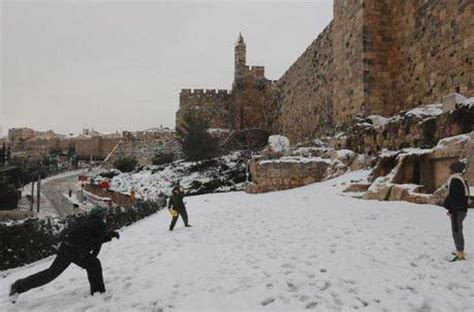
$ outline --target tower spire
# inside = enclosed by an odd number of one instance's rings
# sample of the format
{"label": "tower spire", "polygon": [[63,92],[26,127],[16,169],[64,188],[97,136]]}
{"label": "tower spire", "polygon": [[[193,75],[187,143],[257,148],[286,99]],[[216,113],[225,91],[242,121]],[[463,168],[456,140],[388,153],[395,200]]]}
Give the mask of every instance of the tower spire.
{"label": "tower spire", "polygon": [[243,71],[246,65],[246,45],[244,41],[244,39],[240,31],[239,34],[237,41],[235,45],[234,52],[235,72],[235,76],[236,76],[240,75]]}
{"label": "tower spire", "polygon": [[236,45],[241,44],[245,44],[244,39],[241,32],[239,32],[239,34]]}

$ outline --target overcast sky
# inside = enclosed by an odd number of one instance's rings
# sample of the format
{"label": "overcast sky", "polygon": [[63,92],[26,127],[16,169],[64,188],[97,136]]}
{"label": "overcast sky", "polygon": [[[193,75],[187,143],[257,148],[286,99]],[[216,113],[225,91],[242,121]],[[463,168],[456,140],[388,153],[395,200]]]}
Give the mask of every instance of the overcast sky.
{"label": "overcast sky", "polygon": [[181,88],[215,88],[230,89],[233,77],[233,46],[240,30],[247,44],[247,61],[249,65],[265,65],[268,79],[278,79],[332,19],[332,0],[294,1],[213,1],[45,1],[1,0],[1,91],[0,124],[5,135],[7,127],[29,126],[39,130],[52,129],[61,133],[79,133],[83,127],[91,127],[102,132],[121,130],[140,130],[162,125],[173,127]]}

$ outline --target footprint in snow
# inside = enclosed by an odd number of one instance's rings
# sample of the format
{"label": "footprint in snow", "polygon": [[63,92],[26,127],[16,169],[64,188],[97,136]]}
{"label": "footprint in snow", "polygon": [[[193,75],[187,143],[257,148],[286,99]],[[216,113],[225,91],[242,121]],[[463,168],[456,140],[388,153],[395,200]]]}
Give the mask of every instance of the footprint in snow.
{"label": "footprint in snow", "polygon": [[297,287],[291,282],[287,282],[288,291],[293,292],[295,292],[297,289]]}
{"label": "footprint in snow", "polygon": [[312,309],[317,308],[315,307],[319,304],[316,302],[312,302],[308,303],[305,307],[307,309]]}
{"label": "footprint in snow", "polygon": [[320,291],[324,291],[330,288],[331,286],[331,282],[327,281],[318,281],[316,284],[316,285],[319,289]]}
{"label": "footprint in snow", "polygon": [[261,305],[264,306],[266,306],[274,302],[275,300],[275,298],[270,298],[272,297],[268,298],[263,301],[262,301]]}
{"label": "footprint in snow", "polygon": [[299,298],[300,301],[303,302],[307,301],[309,298],[309,297],[305,295],[301,295]]}

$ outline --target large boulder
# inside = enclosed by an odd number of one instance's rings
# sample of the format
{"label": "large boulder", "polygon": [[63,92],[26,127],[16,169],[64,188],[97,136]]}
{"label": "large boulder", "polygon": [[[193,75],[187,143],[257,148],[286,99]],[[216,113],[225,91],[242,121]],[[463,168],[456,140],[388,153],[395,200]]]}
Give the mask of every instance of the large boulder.
{"label": "large boulder", "polygon": [[350,165],[351,170],[354,171],[360,170],[364,169],[370,165],[370,158],[363,154],[358,154],[353,160]]}
{"label": "large boulder", "polygon": [[375,200],[378,200],[383,201],[388,199],[392,188],[394,184],[390,182],[391,178],[392,177],[385,176],[387,177],[380,177],[376,179],[365,193],[364,192],[363,199]]}
{"label": "large boulder", "polygon": [[268,138],[268,149],[273,152],[280,153],[286,153],[289,151],[290,147],[290,143],[288,138],[284,136],[280,135],[273,135]]}
{"label": "large boulder", "polygon": [[438,158],[461,157],[466,157],[468,144],[471,138],[469,134],[462,134],[456,136],[445,138],[439,141],[437,145],[433,149],[433,153],[431,154],[431,158]]}
{"label": "large boulder", "polygon": [[420,192],[424,191],[423,186],[419,185],[409,184],[394,184],[391,189],[390,194],[388,199],[391,201],[411,201],[408,199],[412,199],[413,201],[417,200],[422,197],[424,198],[418,201],[426,201],[426,195]]}

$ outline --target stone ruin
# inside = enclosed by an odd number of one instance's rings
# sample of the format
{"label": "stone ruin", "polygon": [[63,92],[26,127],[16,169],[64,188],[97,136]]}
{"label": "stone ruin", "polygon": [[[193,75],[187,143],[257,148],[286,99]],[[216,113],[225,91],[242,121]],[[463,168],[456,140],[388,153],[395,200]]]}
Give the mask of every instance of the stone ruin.
{"label": "stone ruin", "polygon": [[[469,165],[465,177],[469,181],[474,181],[474,130],[470,133],[442,139],[433,149],[407,149],[392,153],[382,154],[370,178],[371,183],[361,198],[367,199],[388,200],[395,201],[400,200],[423,204],[441,204],[446,195],[447,189],[445,184],[450,175],[449,166],[454,162],[459,160],[464,161]],[[349,187],[354,189],[354,184]]]}
{"label": "stone ruin", "polygon": [[419,107],[388,118],[373,115],[368,118],[355,118],[352,124],[346,126],[346,131],[331,137],[327,137],[290,147],[286,138],[279,136],[270,136],[268,145],[261,154],[253,157],[249,165],[249,170],[252,181],[245,190],[250,193],[258,193],[286,189],[300,186],[334,177],[350,170],[356,170],[373,167],[369,181],[350,184],[345,191],[366,199],[391,200],[405,200],[417,203],[438,204],[445,195],[445,183],[449,176],[449,167],[454,161],[463,160],[468,164],[466,179],[473,185],[474,178],[474,98],[467,99],[457,93],[443,98],[443,103]]}
{"label": "stone ruin", "polygon": [[260,155],[254,156],[249,163],[249,171],[252,182],[248,184],[245,191],[249,193],[258,193],[288,189],[305,185],[341,175],[349,169],[354,170],[360,170],[370,165],[370,159],[363,155],[357,154],[349,150],[338,150],[321,145],[318,141],[313,142],[313,146],[297,147],[291,147],[287,138],[283,136],[275,135],[269,137],[269,143]]}

